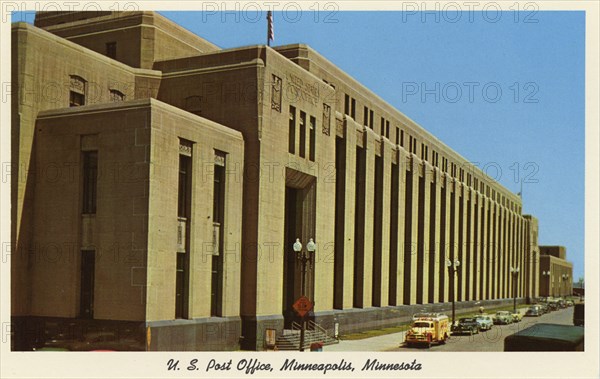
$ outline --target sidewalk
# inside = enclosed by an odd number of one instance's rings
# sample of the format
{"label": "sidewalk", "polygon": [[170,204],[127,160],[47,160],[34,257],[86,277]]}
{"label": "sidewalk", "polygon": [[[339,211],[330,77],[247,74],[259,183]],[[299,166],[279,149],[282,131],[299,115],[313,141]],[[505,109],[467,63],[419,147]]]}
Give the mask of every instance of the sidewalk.
{"label": "sidewalk", "polygon": [[324,352],[351,351],[385,351],[399,347],[404,340],[405,332],[399,332],[390,334],[367,338],[356,340],[341,341],[337,344],[322,347]]}

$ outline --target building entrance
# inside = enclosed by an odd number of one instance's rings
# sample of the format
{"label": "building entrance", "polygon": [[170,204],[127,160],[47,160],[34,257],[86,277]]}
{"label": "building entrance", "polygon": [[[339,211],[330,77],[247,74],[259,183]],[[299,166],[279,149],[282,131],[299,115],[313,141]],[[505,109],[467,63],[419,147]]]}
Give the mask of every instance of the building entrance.
{"label": "building entrance", "polygon": [[[310,238],[315,238],[316,190],[316,182],[315,177],[287,168],[286,173],[285,202],[284,250],[283,301],[282,308],[284,319],[284,327],[289,330],[292,326],[292,322],[300,323],[300,319],[292,308],[293,303],[302,295],[306,296],[314,303],[314,275],[315,261],[314,257],[306,265],[306,271],[304,275],[302,269],[303,264],[297,257],[298,253],[293,250],[294,243],[298,238],[303,246],[301,251],[306,252],[306,246]],[[308,317],[313,316],[311,311]]]}

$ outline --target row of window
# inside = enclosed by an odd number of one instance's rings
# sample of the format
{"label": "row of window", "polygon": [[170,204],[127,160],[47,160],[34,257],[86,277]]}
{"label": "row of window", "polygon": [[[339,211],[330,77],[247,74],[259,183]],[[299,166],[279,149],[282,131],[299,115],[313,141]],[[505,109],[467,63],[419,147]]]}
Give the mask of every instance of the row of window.
{"label": "row of window", "polygon": [[[302,158],[306,158],[306,153],[307,119],[307,115],[304,111],[300,111],[298,115],[295,106],[290,106],[289,113],[289,142],[288,151],[292,154],[296,154],[296,127],[298,126],[299,130],[298,155]],[[308,157],[310,161],[315,161],[316,137],[316,118],[313,116],[308,116]]]}
{"label": "row of window", "polygon": [[[88,87],[87,81],[81,77],[76,75],[70,75],[70,81],[69,96],[70,104],[69,102],[70,107],[81,106],[86,105],[86,99]],[[125,101],[125,94],[118,90],[114,89],[109,89],[109,100],[112,102],[116,102]]]}
{"label": "row of window", "polygon": [[[460,180],[484,193],[504,206],[508,205],[510,209],[516,212],[521,212],[521,207],[487,185],[467,172],[457,164],[442,156],[441,165],[439,152],[432,150],[430,155],[429,146],[423,141],[418,150],[418,145],[417,138],[409,134],[407,144],[405,144],[404,130],[396,126],[395,144],[408,149],[409,153],[415,154],[419,154],[421,159],[428,162],[432,165]],[[345,93],[344,100],[344,114],[355,120],[356,120],[356,99]],[[363,108],[363,126],[374,129],[374,111],[365,105]],[[382,116],[380,124],[380,135],[390,139],[390,121]]]}

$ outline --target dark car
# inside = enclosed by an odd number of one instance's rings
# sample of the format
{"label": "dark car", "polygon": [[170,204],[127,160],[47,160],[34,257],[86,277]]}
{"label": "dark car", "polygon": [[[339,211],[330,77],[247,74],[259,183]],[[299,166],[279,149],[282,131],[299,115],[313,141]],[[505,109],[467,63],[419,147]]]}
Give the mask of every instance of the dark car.
{"label": "dark car", "polygon": [[550,311],[555,311],[559,309],[559,305],[555,302],[550,302],[549,304],[548,302],[548,307]]}
{"label": "dark car", "polygon": [[541,303],[536,305],[539,305],[541,308],[541,312],[542,314],[546,314],[550,312],[549,306],[545,303]]}
{"label": "dark car", "polygon": [[525,314],[526,317],[537,317],[541,316],[541,310],[537,307],[532,307],[528,308]]}
{"label": "dark car", "polygon": [[554,324],[540,323],[527,328],[508,336],[504,340],[504,351],[584,351],[584,329],[576,326]]}
{"label": "dark car", "polygon": [[453,326],[452,329],[453,334],[461,334],[465,333],[471,335],[479,333],[479,328],[480,328],[479,324],[475,318],[460,318],[457,325]]}

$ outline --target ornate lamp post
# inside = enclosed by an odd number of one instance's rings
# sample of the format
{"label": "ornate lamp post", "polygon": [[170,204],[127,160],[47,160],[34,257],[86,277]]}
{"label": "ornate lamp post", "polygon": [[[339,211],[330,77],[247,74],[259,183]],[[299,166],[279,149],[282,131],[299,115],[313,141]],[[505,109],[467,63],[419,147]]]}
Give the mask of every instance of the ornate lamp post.
{"label": "ornate lamp post", "polygon": [[561,296],[566,298],[567,282],[569,278],[569,275],[567,274],[563,274],[562,276],[562,280],[564,284],[565,282],[565,289],[564,291],[560,291],[562,292]]}
{"label": "ornate lamp post", "polygon": [[[306,247],[306,251],[303,251],[301,242],[298,237],[293,245],[293,250],[295,251],[297,260],[301,265],[301,295],[306,297],[307,291],[307,271],[310,270],[312,263],[312,258],[316,249],[316,244],[311,237]],[[301,318],[301,330],[299,351],[304,351],[305,329],[306,331],[305,314]]]}
{"label": "ornate lamp post", "polygon": [[451,286],[452,292],[451,290],[452,306],[452,325],[456,324],[455,323],[455,274],[456,274],[458,270],[460,265],[460,261],[456,258],[453,262],[449,259],[446,259],[446,266],[448,267],[449,273],[452,279],[451,282]]}
{"label": "ornate lamp post", "polygon": [[516,313],[516,288],[518,276],[520,270],[519,266],[515,268],[511,266],[510,270],[513,278],[513,312]]}

